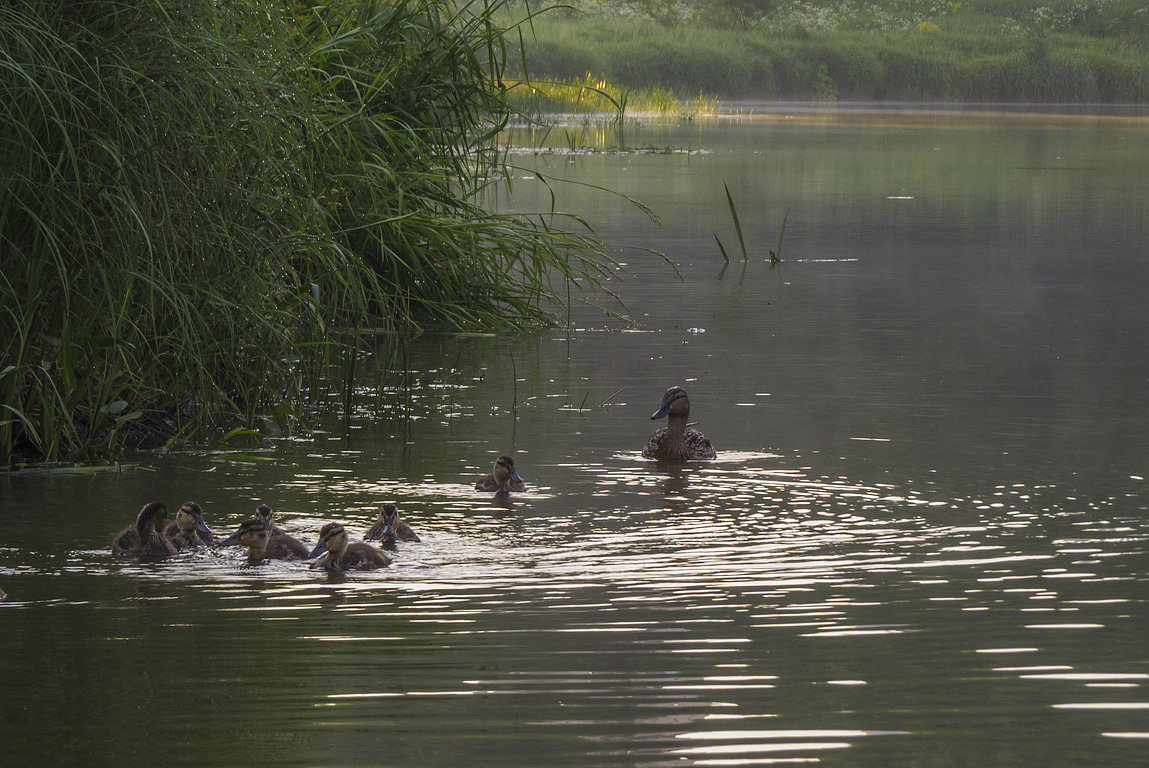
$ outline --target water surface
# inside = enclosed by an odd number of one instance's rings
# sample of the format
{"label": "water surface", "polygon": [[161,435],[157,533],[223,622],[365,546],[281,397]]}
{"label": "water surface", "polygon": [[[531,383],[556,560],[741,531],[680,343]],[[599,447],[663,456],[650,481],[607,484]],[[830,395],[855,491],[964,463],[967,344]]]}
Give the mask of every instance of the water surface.
{"label": "water surface", "polygon": [[[863,113],[765,114],[716,123],[628,127],[623,136],[552,132],[553,153],[515,152],[514,197],[501,192],[490,204],[520,210],[575,209],[611,241],[625,245],[613,283],[625,321],[578,306],[568,328],[522,335],[424,335],[411,351],[407,378],[366,376],[347,432],[338,418],[321,419],[314,434],[273,439],[251,449],[130,456],[125,471],[31,473],[0,478],[0,585],[9,595],[0,605],[0,739],[12,763],[154,765],[325,765],[659,766],[666,765],[1134,765],[1146,762],[1149,734],[1147,635],[1147,382],[1149,121],[1124,117]],[[189,553],[160,564],[116,563],[107,552],[111,536],[149,499],[199,500],[215,529],[228,531],[267,501],[285,529],[310,543],[329,519],[362,533],[382,501],[393,498],[424,541],[401,546],[390,568],[333,581],[293,562],[243,569],[239,552]],[[690,392],[693,418],[720,450],[717,461],[666,468],[639,458],[663,389],[674,383]],[[502,500],[470,490],[500,452],[512,452],[530,491]],[[620,190],[653,206],[662,229],[624,200],[559,178]],[[722,183],[737,204],[749,258],[743,263]],[[766,263],[786,216],[781,265]],[[584,151],[594,138],[613,151]]]}

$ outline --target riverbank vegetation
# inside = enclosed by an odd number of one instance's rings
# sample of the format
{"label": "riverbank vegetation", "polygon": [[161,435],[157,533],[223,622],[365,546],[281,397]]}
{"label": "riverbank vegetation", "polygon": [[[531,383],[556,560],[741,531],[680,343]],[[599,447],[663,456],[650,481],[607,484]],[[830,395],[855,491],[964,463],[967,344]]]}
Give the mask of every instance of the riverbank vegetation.
{"label": "riverbank vegetation", "polygon": [[980,102],[1149,103],[1149,8],[1138,0],[1046,0],[1040,5],[1019,0],[758,0],[575,0],[564,8],[535,16],[532,35],[524,36],[521,54],[509,59],[518,68],[524,59],[530,78],[575,78],[591,73],[624,88],[662,88],[685,94],[707,93],[728,99],[865,100]]}
{"label": "riverbank vegetation", "polygon": [[307,395],[329,390],[331,368],[351,374],[365,333],[381,331],[393,342],[420,322],[469,327],[544,321],[570,290],[595,286],[608,266],[598,240],[562,217],[524,217],[492,213],[475,204],[475,193],[500,172],[493,138],[509,117],[502,77],[507,53],[493,4],[411,0],[361,1],[315,7],[277,0],[80,0],[28,0],[0,7],[0,290],[0,459],[74,460],[113,455],[120,448],[253,428],[289,429]]}

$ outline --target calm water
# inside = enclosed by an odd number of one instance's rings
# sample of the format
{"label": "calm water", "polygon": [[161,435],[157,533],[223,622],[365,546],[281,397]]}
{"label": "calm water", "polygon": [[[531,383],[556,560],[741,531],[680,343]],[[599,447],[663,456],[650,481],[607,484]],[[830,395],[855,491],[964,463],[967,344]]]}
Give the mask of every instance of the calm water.
{"label": "calm water", "polygon": [[[805,763],[833,766],[1128,766],[1149,764],[1149,386],[1149,253],[1149,118],[778,112],[713,124],[628,129],[621,139],[571,127],[551,133],[555,153],[517,153],[513,200],[503,192],[491,205],[533,211],[551,206],[540,176],[609,187],[647,202],[663,220],[661,229],[623,199],[555,180],[556,206],[581,212],[606,238],[626,246],[613,286],[632,325],[578,307],[569,333],[423,337],[411,352],[408,392],[378,391],[379,376],[365,379],[349,434],[335,418],[307,438],[271,440],[253,450],[132,456],[129,471],[0,476],[0,740],[7,765],[184,765],[748,766]],[[401,547],[391,568],[334,582],[290,562],[244,570],[237,552],[183,555],[155,566],[112,562],[109,540],[149,499],[199,500],[214,528],[228,532],[264,500],[277,509],[281,525],[310,543],[330,519],[362,533],[380,502],[393,498],[424,540]],[[718,461],[669,469],[639,459],[663,388],[678,383],[691,393],[692,417],[720,449]],[[530,490],[503,504],[469,489],[500,452],[513,452]],[[751,259],[743,264],[722,183],[735,199]],[[780,268],[764,262],[788,214]],[[578,152],[591,140],[620,143],[628,151]],[[733,258],[724,266],[715,233]]]}

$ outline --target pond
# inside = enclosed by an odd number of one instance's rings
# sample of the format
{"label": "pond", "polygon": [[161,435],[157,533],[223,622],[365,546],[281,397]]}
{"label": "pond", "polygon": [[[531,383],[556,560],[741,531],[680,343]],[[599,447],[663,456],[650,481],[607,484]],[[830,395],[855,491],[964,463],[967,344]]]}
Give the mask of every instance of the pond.
{"label": "pond", "polygon": [[[324,419],[313,434],[270,439],[251,449],[131,455],[122,471],[24,473],[0,477],[0,680],[0,742],[13,765],[329,766],[1000,765],[1143,765],[1149,746],[1149,487],[1149,307],[1149,115],[749,108],[727,120],[606,129],[573,125],[548,135],[549,151],[512,151],[513,196],[493,194],[491,206],[530,211],[573,210],[623,251],[609,285],[621,301],[598,300],[621,318],[578,303],[565,327],[531,334],[424,335],[411,348],[404,378],[367,373],[350,420]],[[358,537],[374,520],[378,504],[392,499],[423,540],[400,545],[390,568],[331,579],[296,562],[245,568],[239,551],[191,552],[151,565],[112,560],[110,538],[149,500],[198,501],[216,532],[229,532],[266,501],[282,527],[312,545],[323,522],[341,521]],[[640,458],[664,389],[677,383],[690,393],[691,417],[719,449],[716,460],[668,467]],[[511,453],[528,489],[504,499],[472,490],[500,453]],[[650,205],[656,221],[604,186]],[[744,258],[726,189],[743,233]]]}

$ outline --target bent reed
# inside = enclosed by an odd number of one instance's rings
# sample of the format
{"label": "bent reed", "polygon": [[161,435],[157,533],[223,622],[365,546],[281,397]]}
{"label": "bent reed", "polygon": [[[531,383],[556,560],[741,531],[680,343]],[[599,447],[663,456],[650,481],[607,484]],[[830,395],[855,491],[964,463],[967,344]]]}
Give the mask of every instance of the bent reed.
{"label": "bent reed", "polygon": [[333,370],[352,375],[361,331],[384,331],[397,338],[426,322],[468,327],[544,322],[570,288],[594,290],[610,264],[597,237],[557,229],[564,219],[490,213],[475,202],[477,192],[499,174],[500,154],[492,140],[506,123],[504,27],[492,16],[502,3],[450,3],[439,0],[372,0],[315,6],[257,0],[164,2],[160,0],[24,0],[0,8],[0,298],[0,460],[78,460],[114,456],[120,448],[161,444],[173,438],[199,439],[235,427],[251,429],[268,413],[287,429],[310,391]]}

